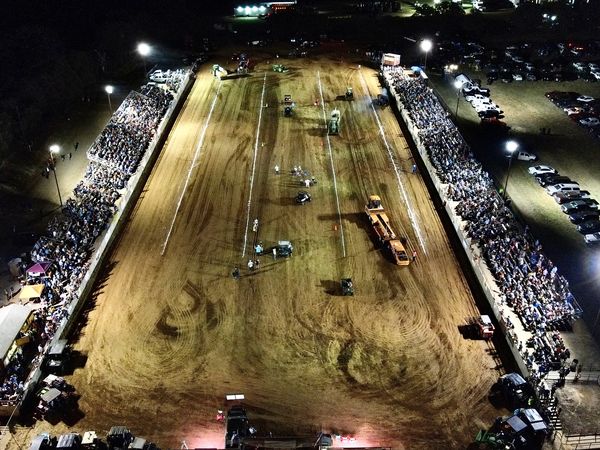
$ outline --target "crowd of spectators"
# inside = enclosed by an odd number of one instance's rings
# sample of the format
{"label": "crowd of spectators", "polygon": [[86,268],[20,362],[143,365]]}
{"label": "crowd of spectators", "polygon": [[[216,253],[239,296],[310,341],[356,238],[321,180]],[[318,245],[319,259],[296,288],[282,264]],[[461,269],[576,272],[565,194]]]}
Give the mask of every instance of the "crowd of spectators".
{"label": "crowd of spectators", "polygon": [[173,98],[173,93],[169,90],[155,84],[147,84],[139,92],[131,92],[120,106],[89,150],[88,155],[89,159],[117,171],[122,172],[126,177],[134,174],[144,154],[155,134],[162,118],[166,112]]}
{"label": "crowd of spectators", "polygon": [[[176,91],[153,84],[146,84],[139,92],[132,92],[114,114],[88,153],[89,163],[82,181],[75,187],[73,196],[66,201],[61,214],[53,218],[48,225],[46,234],[39,238],[30,253],[30,259],[22,263],[21,271],[23,284],[45,284],[41,300],[41,307],[35,311],[35,322],[42,321],[30,331],[30,342],[36,346],[32,360],[41,358],[45,347],[68,314],[68,306],[73,301],[90,265],[96,239],[106,230],[117,208],[121,192],[126,186],[130,176],[134,174],[174,97]],[[0,402],[16,404],[22,392],[31,361],[24,360],[23,353],[18,351],[0,375]],[[32,277],[25,272],[28,264],[36,262],[52,262],[50,266],[42,276]],[[178,73],[181,80],[174,80],[169,86],[179,88],[185,75],[182,71]]]}
{"label": "crowd of spectators", "polygon": [[519,342],[520,350],[527,364],[533,366],[534,361],[540,369],[547,370],[558,367],[570,356],[557,330],[569,329],[576,318],[575,302],[566,279],[558,274],[556,266],[544,255],[541,244],[524,228],[519,224],[494,185],[489,175],[474,158],[468,146],[431,89],[422,78],[397,68],[385,68],[386,78],[394,95],[399,99],[417,130],[417,138],[424,147],[440,181],[447,185],[447,197],[456,203],[455,211],[466,223],[465,230],[474,245],[478,246],[481,254],[502,293],[502,301],[516,313],[525,329],[533,334],[523,347]]}

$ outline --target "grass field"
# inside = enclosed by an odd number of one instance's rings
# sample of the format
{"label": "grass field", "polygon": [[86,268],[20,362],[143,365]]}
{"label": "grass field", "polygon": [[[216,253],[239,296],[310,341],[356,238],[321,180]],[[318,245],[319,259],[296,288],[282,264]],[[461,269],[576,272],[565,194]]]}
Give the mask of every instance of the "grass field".
{"label": "grass field", "polygon": [[[508,138],[519,142],[522,149],[532,152],[538,156],[538,161],[531,163],[515,160],[512,165],[507,191],[512,200],[513,208],[540,239],[547,253],[570,282],[573,292],[584,309],[586,322],[598,332],[596,319],[600,306],[597,300],[600,293],[600,248],[586,248],[583,238],[560,210],[559,206],[535,181],[526,171],[529,166],[535,164],[549,164],[565,175],[576,181],[595,198],[600,199],[600,142],[582,127],[570,120],[564,112],[545,97],[544,93],[555,90],[572,91],[600,98],[600,83],[588,83],[581,81],[557,83],[556,82],[531,82],[495,83],[489,86],[492,98],[505,112],[505,121],[511,128],[507,135],[494,133],[481,126],[474,109],[461,97],[459,108],[459,127],[478,158],[501,187],[505,183],[508,166],[504,151],[504,144]],[[455,112],[456,92],[449,82],[433,76],[435,87],[445,100],[451,112]],[[475,78],[485,79],[484,73],[468,72]],[[543,135],[539,132],[542,127],[551,129],[551,135]]]}

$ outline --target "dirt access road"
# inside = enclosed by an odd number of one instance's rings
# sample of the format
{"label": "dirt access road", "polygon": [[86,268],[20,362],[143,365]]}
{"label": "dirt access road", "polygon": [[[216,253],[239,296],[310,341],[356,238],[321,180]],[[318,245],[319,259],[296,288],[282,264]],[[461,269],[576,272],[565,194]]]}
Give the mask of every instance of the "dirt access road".
{"label": "dirt access road", "polygon": [[[318,58],[289,61],[289,73],[273,73],[264,61],[249,77],[219,82],[205,70],[199,76],[112,257],[74,348],[88,357],[85,365],[68,378],[82,396],[78,403],[84,416],[71,428],[81,432],[92,428],[103,434],[113,425],[126,424],[136,434],[157,442],[162,447],[179,447],[183,439],[189,447],[223,447],[223,426],[215,422],[216,409],[225,409],[225,393],[245,393],[248,415],[260,432],[309,434],[322,429],[356,436],[355,446],[385,445],[400,449],[464,449],[481,426],[488,426],[499,413],[488,403],[487,392],[499,374],[492,347],[481,341],[464,341],[456,327],[478,312],[420,176],[411,172],[411,154],[391,110],[373,110],[370,99],[381,90],[374,70]],[[380,194],[397,233],[408,238],[409,253],[417,249],[417,261],[406,268],[393,265],[375,245],[363,211],[368,194]],[[250,273],[245,266],[256,237],[268,248],[283,238],[294,242],[294,256],[288,260],[262,256],[260,270]],[[293,202],[301,183],[288,172],[299,164],[319,181],[311,190],[313,202],[301,207]],[[327,141],[324,118],[336,106],[342,111],[341,133]],[[44,422],[17,437],[24,445],[39,430],[61,433],[68,427],[62,422],[53,426]],[[339,296],[339,278],[351,275],[356,289],[354,297]],[[281,100],[289,92],[297,104],[293,118],[283,118]],[[349,103],[335,98],[352,85],[357,100]],[[234,265],[240,265],[243,277],[237,282],[230,275]],[[252,230],[253,218],[260,218],[257,237]],[[323,94],[324,108],[312,104]],[[276,164],[281,167],[281,175],[273,173]]]}

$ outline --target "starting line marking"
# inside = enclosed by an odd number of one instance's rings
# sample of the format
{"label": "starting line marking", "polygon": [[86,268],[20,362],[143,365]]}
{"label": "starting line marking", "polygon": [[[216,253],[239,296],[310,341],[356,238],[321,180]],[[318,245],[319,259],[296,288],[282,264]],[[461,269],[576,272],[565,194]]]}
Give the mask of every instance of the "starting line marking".
{"label": "starting line marking", "polygon": [[196,147],[195,153],[191,164],[188,173],[185,183],[181,192],[179,200],[168,232],[161,251],[161,256],[163,256],[166,250],[167,245],[173,230],[175,222],[183,200],[192,172],[196,165],[196,161],[200,153],[200,151],[203,145],[207,129],[219,95],[222,84],[220,80],[218,86],[218,87],[211,105],[211,107],[203,128],[200,138]]}

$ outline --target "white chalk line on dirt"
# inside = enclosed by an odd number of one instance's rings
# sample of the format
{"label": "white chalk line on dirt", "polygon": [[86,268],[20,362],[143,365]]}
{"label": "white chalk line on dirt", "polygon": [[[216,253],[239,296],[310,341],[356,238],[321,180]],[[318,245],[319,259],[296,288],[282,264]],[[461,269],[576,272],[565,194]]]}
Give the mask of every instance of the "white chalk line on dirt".
{"label": "white chalk line on dirt", "polygon": [[250,180],[250,189],[248,202],[247,207],[247,216],[244,237],[243,249],[242,254],[242,258],[245,257],[248,237],[248,233],[250,221],[250,213],[252,198],[254,180],[257,156],[258,150],[258,146],[260,134],[260,129],[262,117],[262,113],[264,106],[264,97],[266,85],[266,71],[263,80],[263,84],[261,96],[261,101],[260,105],[258,122],[256,130],[256,138],[254,147],[254,151],[252,168]]}
{"label": "white chalk line on dirt", "polygon": [[161,256],[163,256],[165,252],[175,224],[177,216],[182,204],[183,198],[187,189],[191,176],[192,172],[196,165],[196,161],[199,155],[205,139],[206,132],[220,92],[222,84],[223,82],[219,81],[217,90],[213,99],[210,110],[205,122],[200,138],[196,147],[195,153],[189,168],[186,180],[180,195],[172,221],[161,251]]}
{"label": "white chalk line on dirt", "polygon": [[320,71],[318,71],[317,74],[323,118],[325,123],[326,129],[326,140],[328,148],[328,152],[332,171],[334,191],[336,199],[336,203],[339,227],[340,229],[341,243],[342,247],[343,257],[346,257],[346,250],[344,232],[341,215],[340,205],[338,191],[337,186],[337,182],[333,158],[330,138],[328,132],[327,126],[328,126],[324,100],[321,81],[320,76]]}
{"label": "white chalk line on dirt", "polygon": [[[419,226],[418,226],[414,211],[409,200],[405,189],[400,177],[400,169],[396,163],[392,149],[388,142],[383,126],[378,113],[371,100],[370,105],[373,112],[382,138],[395,174],[398,188],[403,198],[411,223],[423,250],[424,254],[427,255],[427,248],[425,244],[424,239]],[[370,96],[369,90],[361,70],[359,69],[362,87]]]}

